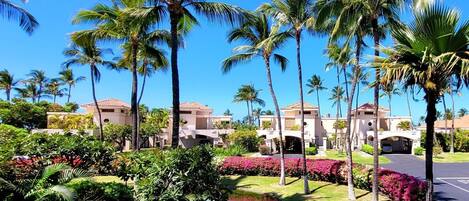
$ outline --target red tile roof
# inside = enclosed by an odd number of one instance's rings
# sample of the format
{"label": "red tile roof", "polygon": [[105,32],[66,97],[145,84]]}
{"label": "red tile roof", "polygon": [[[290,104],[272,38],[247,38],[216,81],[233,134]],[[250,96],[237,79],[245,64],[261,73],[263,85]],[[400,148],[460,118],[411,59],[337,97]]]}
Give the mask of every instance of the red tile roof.
{"label": "red tile roof", "polygon": [[[287,106],[281,109],[284,110],[298,110],[302,107],[301,106],[300,102],[296,103],[295,103]],[[314,109],[318,109],[318,107],[314,106],[313,105],[306,102],[304,102],[304,109],[310,109],[308,110]]]}
{"label": "red tile roof", "polygon": [[[99,100],[98,103],[99,106],[116,107],[120,107],[129,108],[131,107],[130,104],[127,103],[123,101],[117,99],[111,98],[112,99]],[[92,102],[90,103],[81,105],[81,107],[88,107],[92,106],[93,107],[95,106],[94,102]]]}

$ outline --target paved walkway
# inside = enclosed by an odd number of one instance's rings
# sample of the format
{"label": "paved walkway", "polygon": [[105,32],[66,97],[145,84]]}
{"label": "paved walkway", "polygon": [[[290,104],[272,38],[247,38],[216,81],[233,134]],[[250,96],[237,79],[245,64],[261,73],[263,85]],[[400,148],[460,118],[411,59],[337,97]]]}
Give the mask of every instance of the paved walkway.
{"label": "paved walkway", "polygon": [[[435,193],[434,191],[435,200],[469,200],[469,163],[434,163],[434,183]],[[421,179],[425,179],[425,161],[418,158],[412,155],[402,154],[390,154],[385,156],[393,162],[389,164],[382,165],[382,167],[394,170],[417,177]]]}

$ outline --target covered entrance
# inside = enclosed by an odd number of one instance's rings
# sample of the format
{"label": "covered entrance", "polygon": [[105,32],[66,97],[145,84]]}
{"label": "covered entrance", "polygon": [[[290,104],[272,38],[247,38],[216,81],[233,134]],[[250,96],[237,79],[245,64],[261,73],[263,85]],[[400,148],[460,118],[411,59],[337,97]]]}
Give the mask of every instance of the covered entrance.
{"label": "covered entrance", "polygon": [[285,136],[285,150],[287,154],[300,154],[302,153],[301,148],[301,138],[290,136]]}
{"label": "covered entrance", "polygon": [[386,154],[392,153],[411,154],[412,152],[412,145],[413,143],[411,139],[404,137],[396,136],[391,137],[385,138],[381,140],[381,148],[383,153]]}

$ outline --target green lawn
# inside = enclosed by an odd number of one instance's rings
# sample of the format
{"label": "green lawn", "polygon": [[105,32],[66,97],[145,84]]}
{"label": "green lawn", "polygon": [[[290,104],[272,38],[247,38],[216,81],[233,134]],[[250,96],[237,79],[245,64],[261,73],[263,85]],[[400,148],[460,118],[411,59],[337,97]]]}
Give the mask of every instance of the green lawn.
{"label": "green lawn", "polygon": [[[372,165],[373,163],[373,158],[370,154],[370,156],[365,155],[365,157],[362,153],[358,152],[354,152],[353,151],[352,158],[355,164],[356,163],[367,165]],[[324,158],[338,160],[345,160],[346,158],[346,154],[344,153],[338,153],[338,151],[333,150],[329,150],[327,151],[326,152],[326,156],[324,157],[316,156],[312,156],[309,158],[317,159]],[[379,160],[380,164],[387,164],[391,162],[389,159],[383,156],[379,156]]]}
{"label": "green lawn", "polygon": [[[263,194],[268,194],[286,201],[295,201],[318,200],[329,200],[334,201],[343,200],[347,200],[347,186],[334,184],[325,182],[311,181],[309,183],[312,193],[309,195],[303,195],[303,180],[296,178],[287,178],[287,186],[278,186],[278,177],[248,176],[232,176],[230,177],[224,177],[224,183],[229,187],[235,190],[235,195],[244,192],[248,192],[262,195]],[[371,193],[367,191],[356,189],[355,192],[358,200],[372,200]],[[380,200],[389,200],[386,198],[381,196]]]}
{"label": "green lawn", "polygon": [[[453,154],[446,152],[444,153],[443,153],[433,157],[433,162],[440,163],[456,163],[469,162],[469,153],[467,152],[457,152]],[[423,156],[419,156],[419,158],[425,160],[425,157]]]}

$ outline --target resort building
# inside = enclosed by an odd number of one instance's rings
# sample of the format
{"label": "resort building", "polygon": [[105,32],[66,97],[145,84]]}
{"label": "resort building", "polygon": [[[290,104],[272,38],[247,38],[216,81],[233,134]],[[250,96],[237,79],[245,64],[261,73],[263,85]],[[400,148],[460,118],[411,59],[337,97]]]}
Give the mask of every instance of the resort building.
{"label": "resort building", "polygon": [[[434,123],[434,128],[436,132],[449,133],[451,132],[452,126],[452,120],[439,120]],[[469,130],[469,115],[465,115],[465,116],[457,118],[454,119],[454,129],[465,130]],[[425,131],[426,129],[426,125],[424,124],[417,128],[422,131]]]}
{"label": "resort building", "polygon": [[[107,123],[119,124],[124,125],[122,124],[130,125],[132,119],[130,113],[130,105],[127,103],[117,99],[109,99],[101,100],[97,102],[101,113],[102,124]],[[99,117],[97,111],[96,106],[93,101],[92,103],[84,104],[80,106],[83,108],[87,114],[93,114],[93,119],[96,124],[100,123],[99,122]]]}
{"label": "resort building", "polygon": [[[210,144],[218,146],[224,145],[223,138],[234,131],[231,128],[232,116],[219,116],[213,115],[213,110],[209,107],[196,102],[186,102],[180,104],[180,116],[179,145],[183,147],[192,147],[201,144]],[[166,139],[167,143],[171,143],[172,127],[172,121],[170,121]]]}

